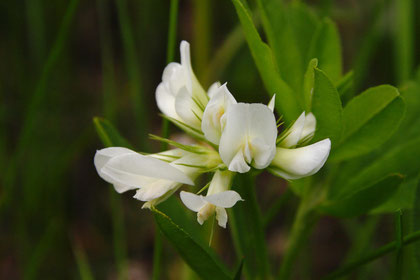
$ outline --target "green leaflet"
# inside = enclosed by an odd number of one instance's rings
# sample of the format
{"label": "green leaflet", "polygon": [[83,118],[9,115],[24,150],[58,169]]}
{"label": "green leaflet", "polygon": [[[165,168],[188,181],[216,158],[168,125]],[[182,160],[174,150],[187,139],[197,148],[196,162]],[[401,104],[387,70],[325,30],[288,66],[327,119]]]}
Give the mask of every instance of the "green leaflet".
{"label": "green leaflet", "polygon": [[327,201],[320,205],[319,209],[324,212],[334,216],[343,217],[351,217],[364,214],[386,201],[397,191],[403,180],[401,175],[395,174],[397,175],[391,175],[354,194],[335,200]]}
{"label": "green leaflet", "polygon": [[277,94],[276,103],[276,109],[283,115],[285,120],[289,123],[296,119],[301,112],[300,107],[298,104],[296,96],[291,89],[279,75],[278,67],[275,63],[272,51],[268,45],[263,42],[252,20],[252,18],[247,8],[247,4],[242,0],[232,0],[235,7],[243,29],[244,33],[246,39],[252,55],[262,79],[267,91],[270,95]]}
{"label": "green leaflet", "polygon": [[324,72],[317,68],[314,68],[314,85],[312,97],[312,111],[316,118],[317,122],[317,126],[313,142],[327,138],[330,138],[333,146],[338,143],[342,132],[342,109],[340,97],[336,89],[331,81]]}
{"label": "green leaflet", "polygon": [[380,179],[392,173],[399,173],[408,177],[418,172],[418,168],[420,165],[420,138],[416,138],[396,146],[392,149],[386,151],[376,158],[368,157],[362,162],[355,162],[352,173],[351,169],[345,172],[346,174],[333,183],[329,191],[329,199],[333,200],[341,199],[353,195],[369,186]]}
{"label": "green leaflet", "polygon": [[404,115],[405,106],[397,89],[391,86],[385,85],[375,87],[371,88],[351,100],[343,110],[343,136],[340,145],[333,152],[330,158],[332,160],[344,160],[364,154],[374,149],[379,147],[393,135],[397,129]]}
{"label": "green leaflet", "polygon": [[334,23],[330,19],[326,18],[318,24],[317,29],[313,37],[307,59],[316,58],[319,60],[319,67],[324,70],[330,79],[335,82],[341,78],[342,72],[341,42],[337,28]]}
{"label": "green leaflet", "polygon": [[[419,176],[416,180],[416,189],[414,203],[414,208],[413,210],[411,220],[412,218],[412,231],[414,232],[420,230],[420,178]],[[420,275],[420,244],[416,243],[413,248],[414,268],[415,271],[418,278]]]}
{"label": "green leaflet", "polygon": [[114,126],[108,121],[102,118],[96,117],[94,117],[93,121],[97,132],[101,140],[106,147],[116,146],[129,148],[132,149],[131,145],[127,140],[123,138]]}
{"label": "green leaflet", "polygon": [[159,227],[162,232],[179,253],[188,265],[203,279],[213,280],[214,279],[232,279],[228,270],[222,263],[213,251],[208,247],[202,245],[191,235],[178,225],[174,223],[172,219],[157,209],[153,209],[155,219]]}

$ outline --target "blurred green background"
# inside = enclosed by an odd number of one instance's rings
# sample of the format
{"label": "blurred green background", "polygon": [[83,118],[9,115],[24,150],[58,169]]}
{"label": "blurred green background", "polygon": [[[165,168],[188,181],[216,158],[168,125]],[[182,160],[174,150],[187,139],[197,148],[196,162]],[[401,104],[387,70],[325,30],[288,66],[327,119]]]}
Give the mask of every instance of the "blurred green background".
{"label": "blurred green background", "polygon": [[[129,194],[119,195],[96,174],[93,164],[94,151],[103,147],[92,124],[93,116],[109,119],[133,145],[141,151],[156,152],[161,146],[148,140],[148,133],[161,134],[161,119],[155,103],[154,92],[165,66],[170,1],[156,0],[152,1],[108,0],[84,1],[2,0],[0,4],[0,179],[0,279],[88,279],[92,276],[99,279],[150,279],[152,270],[154,229],[152,216]],[[387,83],[403,87],[405,82],[414,77],[420,57],[419,45],[420,5],[419,1],[363,0],[320,0],[308,2],[319,15],[331,17],[338,25],[343,45],[344,72],[354,68],[356,93],[370,86]],[[179,60],[178,45],[183,38],[191,43],[194,71],[206,89],[214,81],[228,82],[230,89],[238,100],[249,102],[267,102],[268,98],[243,37],[233,5],[227,0],[180,0],[175,57]],[[364,222],[363,218],[341,221],[325,217],[319,224],[311,241],[313,251],[320,255],[313,263],[313,279],[336,267],[348,249],[352,225]],[[268,232],[270,254],[279,258],[284,248],[285,235],[295,208],[295,200],[292,196]],[[164,270],[162,278],[178,279],[191,273],[168,244],[164,243]],[[262,175],[259,179],[259,198],[262,208],[285,191],[282,180]],[[393,229],[392,222],[385,217],[371,222],[374,230],[380,234],[371,246],[382,244]],[[229,250],[229,237],[221,231],[218,250],[228,262],[232,262],[232,254]],[[378,272],[386,262],[386,258],[370,268]],[[171,133],[179,132],[172,126]]]}

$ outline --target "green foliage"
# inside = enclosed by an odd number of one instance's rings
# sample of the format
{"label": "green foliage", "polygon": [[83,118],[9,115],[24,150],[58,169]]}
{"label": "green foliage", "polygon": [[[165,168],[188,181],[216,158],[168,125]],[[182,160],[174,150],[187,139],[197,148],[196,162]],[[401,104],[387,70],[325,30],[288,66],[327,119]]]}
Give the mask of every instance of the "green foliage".
{"label": "green foliage", "polygon": [[397,89],[391,86],[385,85],[370,88],[350,101],[343,110],[343,136],[339,147],[333,151],[330,160],[344,160],[361,155],[381,146],[387,140],[388,140],[397,129],[404,114],[404,104]]}
{"label": "green foliage", "polygon": [[189,234],[183,229],[172,221],[169,217],[162,212],[156,209],[153,209],[155,219],[159,227],[162,232],[183,258],[198,275],[203,279],[207,279],[211,280],[216,279],[233,279],[229,274],[228,270],[209,247],[202,246],[199,242],[195,240],[194,236]]}
{"label": "green foliage", "polygon": [[331,81],[322,70],[314,67],[314,83],[312,99],[312,111],[316,118],[317,122],[317,127],[313,141],[317,141],[326,138],[330,138],[333,146],[339,142],[342,132],[342,107],[339,95],[336,89]]}
{"label": "green foliage", "polygon": [[[415,180],[416,182],[416,187],[414,203],[414,208],[413,210],[411,220],[412,218],[412,231],[419,231],[420,229],[420,177],[419,177]],[[417,276],[420,276],[420,243],[415,243],[413,251],[415,263],[414,261],[414,268],[417,272]]]}
{"label": "green foliage", "polygon": [[379,205],[388,200],[391,196],[395,194],[403,181],[403,177],[400,175],[391,175],[371,185],[358,192],[336,200],[330,201],[326,201],[319,206],[321,211],[334,216],[343,217],[352,217],[361,215],[367,213]]}
{"label": "green foliage", "polygon": [[108,121],[104,119],[97,117],[96,116],[93,120],[98,135],[105,146],[106,147],[110,147],[115,146],[124,147],[132,149],[132,147],[127,140],[123,138],[114,126]]}
{"label": "green foliage", "polygon": [[293,91],[279,75],[278,69],[273,58],[273,53],[269,46],[263,42],[253,22],[249,11],[243,0],[232,0],[235,6],[238,15],[250,50],[265,86],[270,95],[277,94],[276,103],[276,108],[284,117],[287,122],[291,122],[298,116],[300,112],[298,103],[294,96]]}

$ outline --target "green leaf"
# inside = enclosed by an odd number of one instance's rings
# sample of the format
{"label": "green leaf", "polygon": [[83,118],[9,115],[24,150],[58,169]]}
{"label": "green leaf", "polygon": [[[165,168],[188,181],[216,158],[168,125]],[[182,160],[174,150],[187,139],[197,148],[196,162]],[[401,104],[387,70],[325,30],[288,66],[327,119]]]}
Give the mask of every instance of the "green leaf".
{"label": "green leaf", "polygon": [[131,145],[127,140],[123,138],[114,126],[108,121],[104,119],[98,117],[94,117],[93,122],[99,137],[106,148],[107,147],[116,146],[129,148],[132,149]]}
{"label": "green leaf", "polygon": [[304,76],[303,95],[304,105],[305,111],[309,112],[311,111],[312,103],[312,97],[314,86],[315,73],[315,69],[318,65],[318,61],[315,57],[308,64],[306,72]]}
{"label": "green leaf", "polygon": [[317,58],[319,61],[319,68],[323,69],[330,79],[335,82],[339,80],[342,74],[342,70],[341,43],[339,35],[337,28],[334,23],[330,19],[326,18],[318,25],[315,35],[313,37],[308,57],[307,56],[308,60],[312,58]]}
{"label": "green leaf", "polygon": [[331,215],[341,217],[352,217],[364,214],[388,200],[398,189],[403,180],[402,175],[390,175],[376,183],[358,192],[336,200],[327,201],[320,205],[320,210]]}
{"label": "green leaf", "polygon": [[255,177],[247,173],[238,175],[235,178],[232,189],[238,192],[244,200],[240,202],[232,208],[228,209],[232,237],[238,258],[244,258],[244,268],[247,279],[269,279],[269,263],[261,214],[257,200],[255,190]]}
{"label": "green leaf", "polygon": [[182,228],[173,222],[171,218],[170,218],[162,212],[156,209],[153,209],[155,219],[159,227],[162,232],[179,253],[187,264],[203,279],[213,280],[214,279],[232,279],[227,269],[213,251],[208,247],[204,247]]}
{"label": "green leaf", "polygon": [[317,122],[317,126],[314,139],[316,141],[327,138],[330,138],[332,145],[337,144],[341,136],[342,130],[342,110],[341,101],[337,91],[330,79],[326,75],[324,72],[317,68],[314,68],[314,86],[312,98],[312,111],[316,118]]}
{"label": "green leaf", "polygon": [[384,85],[371,88],[351,100],[344,109],[343,114],[343,134],[342,141],[337,149],[333,151],[330,160],[344,160],[364,154],[378,147],[388,140],[397,129],[403,117],[405,105],[403,101],[399,96],[398,90],[391,86]]}
{"label": "green leaf", "polygon": [[351,97],[354,93],[354,73],[353,71],[349,71],[336,83],[336,87],[339,93],[343,100],[343,97],[347,98]]}
{"label": "green leaf", "polygon": [[398,173],[409,177],[417,173],[420,165],[420,137],[419,137],[398,145],[375,158],[368,157],[362,162],[355,162],[353,169],[353,173],[346,172],[347,174],[340,179],[335,181],[329,191],[329,196],[331,200],[350,196],[364,189],[389,174]]}
{"label": "green leaf", "polygon": [[244,0],[232,0],[235,7],[242,26],[247,43],[267,91],[270,95],[277,94],[276,103],[276,108],[285,118],[286,122],[290,123],[296,119],[301,112],[296,96],[286,82],[280,78],[278,68],[275,63],[272,51],[268,45],[263,42],[254,24],[246,3]]}
{"label": "green leaf", "polygon": [[243,258],[240,262],[238,269],[236,271],[235,275],[233,279],[236,280],[241,280],[243,267],[244,261],[244,260]]}

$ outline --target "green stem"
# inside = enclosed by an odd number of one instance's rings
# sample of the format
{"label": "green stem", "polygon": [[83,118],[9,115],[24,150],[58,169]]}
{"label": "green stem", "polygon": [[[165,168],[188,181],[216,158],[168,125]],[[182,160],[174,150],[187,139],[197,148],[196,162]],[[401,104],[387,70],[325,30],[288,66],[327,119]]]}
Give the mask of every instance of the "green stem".
{"label": "green stem", "polygon": [[[326,280],[336,279],[343,276],[348,274],[362,266],[375,260],[387,254],[392,252],[396,250],[397,245],[397,241],[393,241],[368,254],[364,257],[358,260],[352,262],[333,272],[321,279]],[[403,246],[413,243],[420,240],[420,230],[405,236],[402,241]]]}
{"label": "green stem", "polygon": [[300,203],[296,216],[292,226],[291,233],[289,234],[290,238],[287,245],[287,248],[280,267],[278,280],[285,280],[290,278],[295,261],[309,234],[313,227],[316,223],[318,219],[318,215],[310,205],[308,199],[303,198]]}

